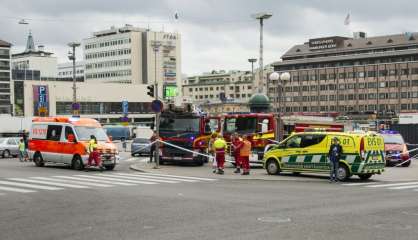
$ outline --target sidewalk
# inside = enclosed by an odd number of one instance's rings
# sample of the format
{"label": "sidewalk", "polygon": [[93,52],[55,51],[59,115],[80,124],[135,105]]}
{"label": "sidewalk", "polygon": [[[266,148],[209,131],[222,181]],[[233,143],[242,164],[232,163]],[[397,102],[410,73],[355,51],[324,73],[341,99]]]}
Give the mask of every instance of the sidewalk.
{"label": "sidewalk", "polygon": [[[268,175],[263,167],[256,167],[251,169],[250,175],[246,176],[241,176],[243,175],[233,173],[234,169],[231,164],[226,164],[225,173],[224,175],[213,174],[211,164],[205,164],[204,166],[182,165],[161,165],[159,169],[154,169],[155,163],[140,162],[130,166],[130,169],[142,172],[175,175],[220,179],[237,180],[252,180],[275,181],[289,181],[312,182],[323,182],[328,180],[328,175],[323,175],[311,173],[307,173],[299,175],[295,175],[291,173],[282,173],[279,175]],[[387,167],[382,175],[374,175],[369,181],[399,182],[402,181],[418,181],[418,161],[413,161],[410,167],[406,168],[400,167]],[[361,182],[361,180],[356,176],[352,176],[348,182]]]}

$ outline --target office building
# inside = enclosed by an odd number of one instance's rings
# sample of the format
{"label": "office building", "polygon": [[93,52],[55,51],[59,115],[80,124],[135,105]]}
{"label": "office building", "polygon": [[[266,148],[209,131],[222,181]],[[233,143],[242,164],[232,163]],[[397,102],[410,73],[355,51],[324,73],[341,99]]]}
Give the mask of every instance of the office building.
{"label": "office building", "polygon": [[291,80],[286,82],[270,81],[268,92],[270,99],[274,104],[275,111],[289,112],[338,112],[344,114],[368,112],[374,112],[382,115],[403,112],[418,111],[418,33],[409,33],[371,37],[367,37],[364,32],[354,33],[353,38],[336,36],[311,39],[304,43],[293,46],[281,57],[282,61],[273,63],[275,72],[290,72]]}
{"label": "office building", "polygon": [[85,64],[85,78],[86,82],[138,84],[154,84],[156,78],[159,85],[160,97],[166,88],[174,92],[173,88],[177,88],[181,89],[181,55],[180,34],[176,33],[157,32],[146,29],[126,25],[125,27],[118,28],[112,27],[106,30],[94,32],[92,37],[83,40],[83,45]]}
{"label": "office building", "polygon": [[[65,63],[61,63],[57,65],[57,74],[58,72],[57,80],[60,81],[73,81],[73,64],[72,62],[69,62]],[[84,80],[84,73],[85,65],[84,61],[76,61],[75,66],[76,70],[76,74],[75,74],[77,83],[78,82],[83,82]]]}
{"label": "office building", "polygon": [[10,89],[12,88],[10,67],[11,56],[10,54],[11,44],[5,41],[1,40],[0,41],[0,114],[10,114],[12,111],[11,98],[11,94]]}

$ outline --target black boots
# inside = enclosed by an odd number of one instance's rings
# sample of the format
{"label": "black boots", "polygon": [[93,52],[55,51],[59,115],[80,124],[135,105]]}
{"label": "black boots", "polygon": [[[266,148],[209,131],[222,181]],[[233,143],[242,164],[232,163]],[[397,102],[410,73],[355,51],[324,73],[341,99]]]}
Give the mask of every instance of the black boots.
{"label": "black boots", "polygon": [[240,168],[235,168],[237,169],[233,172],[236,173],[240,173]]}

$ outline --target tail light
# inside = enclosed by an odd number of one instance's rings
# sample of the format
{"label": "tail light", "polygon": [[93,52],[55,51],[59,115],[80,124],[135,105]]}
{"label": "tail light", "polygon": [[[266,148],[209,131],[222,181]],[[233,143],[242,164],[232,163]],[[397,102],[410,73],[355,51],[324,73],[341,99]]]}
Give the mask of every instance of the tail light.
{"label": "tail light", "polygon": [[405,154],[401,154],[401,159],[405,161],[409,159],[410,158],[408,153],[403,153]]}
{"label": "tail light", "polygon": [[363,160],[365,160],[365,155],[364,150],[365,148],[364,143],[365,145],[364,141],[364,137],[362,137],[360,141],[360,148],[361,160],[365,161]]}

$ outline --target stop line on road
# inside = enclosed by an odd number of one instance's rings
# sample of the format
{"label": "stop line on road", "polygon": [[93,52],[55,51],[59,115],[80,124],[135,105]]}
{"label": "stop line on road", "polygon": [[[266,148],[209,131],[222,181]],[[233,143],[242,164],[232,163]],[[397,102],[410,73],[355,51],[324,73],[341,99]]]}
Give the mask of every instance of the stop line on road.
{"label": "stop line on road", "polygon": [[418,181],[409,181],[411,182],[407,182],[387,183],[376,182],[360,183],[350,183],[342,184],[343,186],[360,187],[376,189],[398,190],[409,190],[418,191]]}
{"label": "stop line on road", "polygon": [[79,174],[67,176],[28,177],[22,178],[4,178],[0,179],[0,196],[4,195],[8,192],[21,193],[32,193],[40,191],[56,191],[68,189],[79,189],[102,188],[106,188],[120,186],[154,185],[161,184],[197,183],[198,182],[216,181],[216,179],[205,178],[184,176],[160,174],[148,173],[95,173],[93,174]]}

